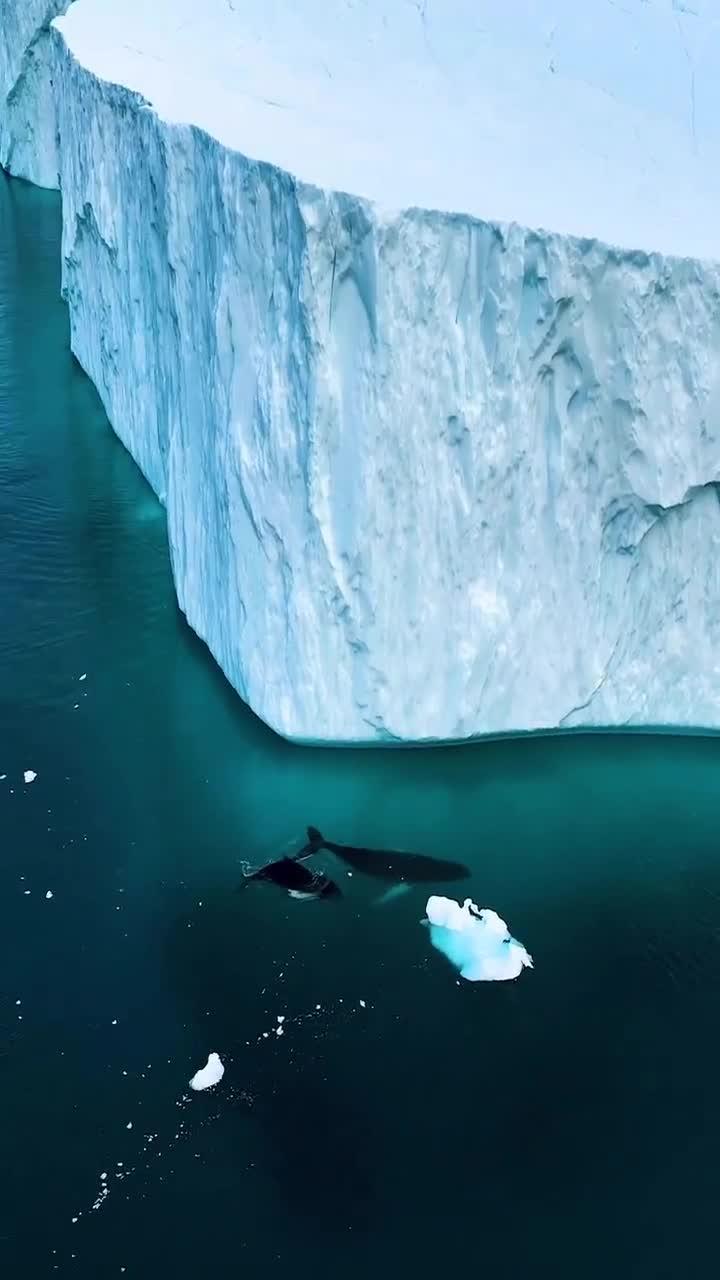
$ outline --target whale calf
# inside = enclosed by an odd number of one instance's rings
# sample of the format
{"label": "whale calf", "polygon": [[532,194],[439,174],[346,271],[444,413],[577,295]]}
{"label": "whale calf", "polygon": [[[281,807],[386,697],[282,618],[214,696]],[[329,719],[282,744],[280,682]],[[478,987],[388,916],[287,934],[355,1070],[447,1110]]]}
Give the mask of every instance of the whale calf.
{"label": "whale calf", "polygon": [[271,883],[286,890],[294,899],[309,900],[340,896],[340,890],[336,883],[320,872],[314,872],[295,857],[286,856],[257,869],[246,871],[243,885],[238,887],[242,888],[252,882],[262,882]]}

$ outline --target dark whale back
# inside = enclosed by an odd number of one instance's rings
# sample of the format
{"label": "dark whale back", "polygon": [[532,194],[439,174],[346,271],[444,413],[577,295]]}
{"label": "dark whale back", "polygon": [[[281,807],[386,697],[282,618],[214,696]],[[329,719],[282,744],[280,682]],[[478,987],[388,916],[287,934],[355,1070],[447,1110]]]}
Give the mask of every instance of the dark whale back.
{"label": "dark whale back", "polygon": [[469,878],[471,872],[465,865],[458,862],[395,850],[374,849],[341,844],[326,840],[317,827],[307,827],[308,844],[297,856],[302,859],[307,858],[325,848],[357,871],[372,877],[391,882],[426,883],[454,881]]}

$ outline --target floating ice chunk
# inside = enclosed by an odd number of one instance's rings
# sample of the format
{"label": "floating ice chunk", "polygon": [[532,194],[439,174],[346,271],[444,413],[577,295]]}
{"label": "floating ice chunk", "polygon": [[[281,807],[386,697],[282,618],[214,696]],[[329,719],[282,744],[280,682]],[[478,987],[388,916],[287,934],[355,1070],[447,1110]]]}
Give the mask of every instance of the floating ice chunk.
{"label": "floating ice chunk", "polygon": [[53,892],[54,891],[48,890],[45,895],[46,900],[50,900],[54,897]]}
{"label": "floating ice chunk", "polygon": [[36,779],[37,775],[36,771],[30,770],[26,770],[24,773],[24,781],[27,785],[31,783]]}
{"label": "floating ice chunk", "polygon": [[79,676],[79,681],[84,681],[87,677],[87,673],[84,673]]}
{"label": "floating ice chunk", "polygon": [[487,908],[479,910],[469,897],[461,906],[457,901],[439,896],[431,896],[427,903],[426,912],[432,945],[449,959],[464,978],[470,981],[499,981],[517,978],[524,967],[533,967],[532,958],[523,945],[511,936],[504,921],[493,911]]}
{"label": "floating ice chunk", "polygon": [[217,1053],[210,1053],[205,1067],[197,1071],[189,1083],[191,1088],[198,1091],[212,1087],[220,1081],[224,1074],[224,1067]]}

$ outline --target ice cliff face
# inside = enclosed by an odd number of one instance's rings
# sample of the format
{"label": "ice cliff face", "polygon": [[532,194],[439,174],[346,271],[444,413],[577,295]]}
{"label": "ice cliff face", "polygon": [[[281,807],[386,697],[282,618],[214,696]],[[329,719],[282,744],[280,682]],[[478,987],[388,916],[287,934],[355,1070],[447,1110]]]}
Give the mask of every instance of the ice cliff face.
{"label": "ice cliff face", "polygon": [[[13,152],[37,178],[58,163],[63,200],[63,271],[75,353],[101,393],[109,418],[165,505],[178,602],[241,695],[272,727],[290,738],[326,741],[416,741],[560,726],[635,724],[720,726],[720,267],[691,258],[672,257],[416,207],[391,212],[374,201],[303,181],[183,122],[177,104],[149,105],[151,56],[123,67],[124,84],[112,82],[109,51],[77,24],[94,0],[80,0],[48,38],[39,24],[46,68],[35,82],[52,85],[56,116]],[[20,40],[1,75],[17,87]],[[155,93],[178,93],[172,76]],[[3,17],[22,6],[4,0]]]}
{"label": "ice cliff face", "polygon": [[14,174],[28,179],[41,186],[54,187],[58,185],[57,146],[50,46],[50,22],[68,9],[70,0],[0,0],[0,164]]}

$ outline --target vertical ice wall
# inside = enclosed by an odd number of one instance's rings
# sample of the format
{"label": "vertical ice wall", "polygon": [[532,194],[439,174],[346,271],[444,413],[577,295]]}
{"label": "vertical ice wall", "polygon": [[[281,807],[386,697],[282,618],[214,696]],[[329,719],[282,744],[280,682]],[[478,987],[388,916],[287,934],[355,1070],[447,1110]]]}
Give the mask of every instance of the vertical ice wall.
{"label": "vertical ice wall", "polygon": [[67,10],[72,0],[3,0],[0,4],[0,164],[14,175],[28,179],[41,186],[54,187],[58,186],[58,170],[55,107],[50,58],[50,24],[53,18]]}
{"label": "vertical ice wall", "polygon": [[71,315],[73,348],[103,397],[110,419],[165,505],[178,602],[242,696],[274,728],[291,738],[327,741],[419,741],[563,725],[635,724],[720,725],[720,360],[720,270],[714,265],[417,208],[389,214],[370,201],[298,181],[278,166],[251,160],[195,127],[167,121],[143,97],[84,66],[56,31],[51,44],[63,207],[64,284]]}

